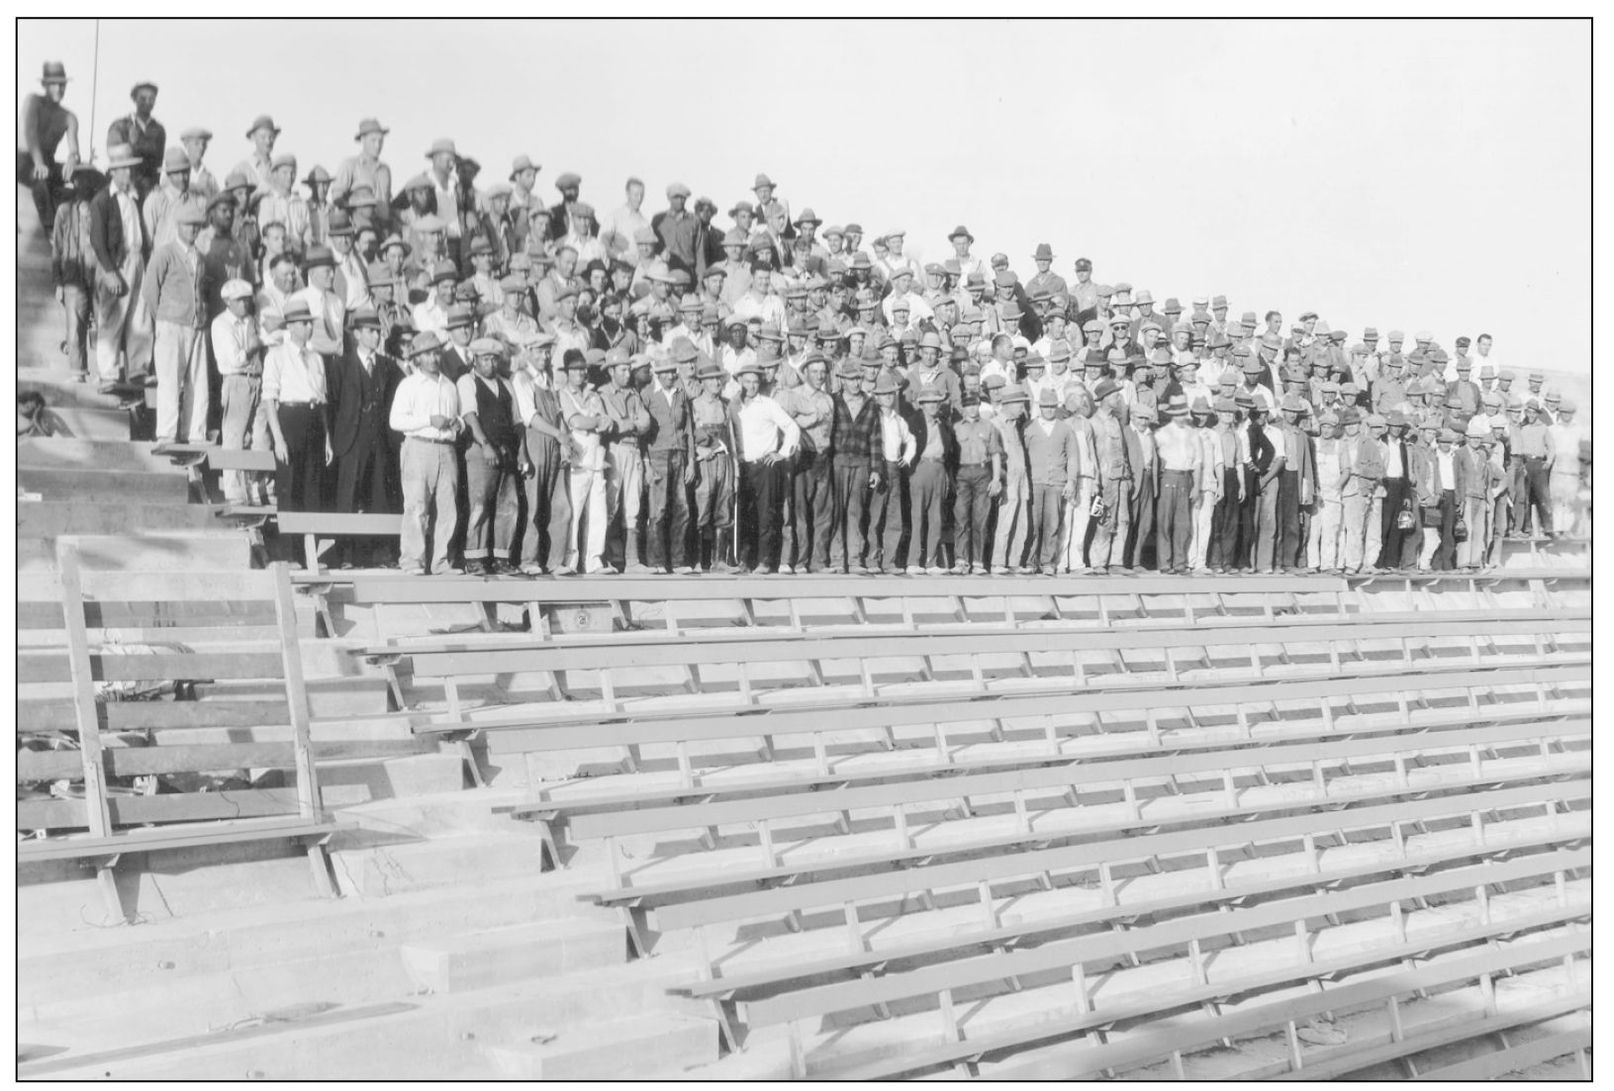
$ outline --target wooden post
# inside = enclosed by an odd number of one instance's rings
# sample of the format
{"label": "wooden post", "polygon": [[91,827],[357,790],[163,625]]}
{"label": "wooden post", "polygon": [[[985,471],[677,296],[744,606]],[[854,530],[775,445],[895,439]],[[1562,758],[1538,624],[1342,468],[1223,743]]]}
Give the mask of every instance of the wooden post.
{"label": "wooden post", "polygon": [[296,612],[288,565],[281,562],[274,565],[277,624],[279,628],[286,695],[292,728],[299,811],[302,817],[313,822],[321,822],[325,819],[311,743],[310,711],[296,632]]}
{"label": "wooden post", "polygon": [[[111,836],[112,827],[106,789],[105,771],[83,599],[78,553],[75,545],[58,545],[57,556],[73,692],[74,713],[80,740],[81,765],[84,773],[86,821],[91,836],[101,838]],[[120,920],[128,919],[117,891],[112,857],[99,861],[97,867],[97,882],[110,913]]]}

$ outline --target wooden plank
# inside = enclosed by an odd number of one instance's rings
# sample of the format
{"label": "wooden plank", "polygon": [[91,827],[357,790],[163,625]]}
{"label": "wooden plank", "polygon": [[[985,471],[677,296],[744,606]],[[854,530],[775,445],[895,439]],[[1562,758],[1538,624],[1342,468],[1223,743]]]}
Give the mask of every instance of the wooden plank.
{"label": "wooden plank", "polygon": [[[1041,840],[1082,836],[1101,838],[1086,843],[991,856],[982,859],[923,864],[848,878],[827,878],[735,894],[714,894],[714,890],[849,869],[993,849],[1004,844],[1037,843],[1038,836],[1000,836],[914,850],[852,854],[836,859],[778,868],[699,875],[671,882],[598,892],[593,898],[603,904],[630,900],[657,907],[658,921],[666,929],[784,914],[791,910],[902,895],[918,889],[937,889],[1095,866],[1123,857],[1132,859],[1176,854],[1202,854],[1210,846],[1235,845],[1344,829],[1379,829],[1391,822],[1468,814],[1474,802],[1460,797],[1404,799],[1388,804],[1379,801],[1411,793],[1389,789],[1357,795],[1355,811],[1309,811],[1277,818],[1259,817],[1290,805],[1217,810],[1214,817],[1243,817],[1247,820],[1232,826],[1199,826],[1173,832],[1124,837],[1129,832],[1196,821],[1196,817],[1118,821],[1067,832],[1042,835]],[[1570,800],[1589,797],[1588,781],[1578,780],[1496,790],[1484,793],[1489,809],[1536,805],[1555,794]],[[1449,787],[1455,791],[1470,785],[1454,781]]]}
{"label": "wooden plank", "polygon": [[[1376,694],[1589,680],[1589,661],[1547,666],[1455,671],[1418,667],[1341,679],[1330,675],[1262,682],[1200,683],[1181,687],[1117,686],[1072,693],[1064,680],[1044,692],[993,695],[985,700],[963,700],[958,697],[883,698],[875,705],[859,699],[856,707],[837,706],[833,720],[823,714],[833,703],[822,700],[816,708],[682,716],[655,714],[616,722],[562,710],[552,715],[415,726],[416,733],[464,729],[471,725],[483,731],[493,752],[510,753],[560,750],[684,740],[732,738],[767,732],[781,734],[860,730],[950,722],[1238,704],[1308,700],[1348,692],[1357,699]],[[522,738],[500,738],[520,729]]]}
{"label": "wooden plank", "polygon": [[[1282,899],[1257,906],[1213,911],[1122,930],[1102,930],[1070,939],[1053,941],[1031,948],[1001,953],[992,958],[956,960],[915,969],[800,989],[747,1003],[747,1025],[760,1027],[812,1016],[828,1015],[878,1003],[889,1003],[1016,976],[1022,977],[1086,963],[1106,964],[1121,956],[1185,947],[1188,943],[1284,926],[1313,917],[1372,909],[1403,901],[1472,888],[1476,882],[1522,881],[1553,873],[1540,856],[1354,886],[1348,889]],[[1589,849],[1578,854],[1589,863]]]}
{"label": "wooden plank", "polygon": [[281,656],[285,681],[285,694],[292,725],[297,781],[296,786],[299,812],[308,821],[319,822],[324,820],[323,804],[319,791],[310,733],[310,707],[302,669],[301,653],[298,642],[294,593],[289,578],[289,566],[282,561],[273,567],[276,593],[276,606],[281,632]]}
{"label": "wooden plank", "polygon": [[571,837],[583,840],[675,829],[703,828],[851,810],[861,810],[968,797],[1057,790],[1136,779],[1160,778],[1204,772],[1311,762],[1329,763],[1450,747],[1492,746],[1508,742],[1529,742],[1541,737],[1539,725],[1527,722],[1443,733],[1433,739],[1420,734],[1327,743],[1302,748],[1275,746],[1070,764],[1006,772],[899,781],[872,787],[762,796],[758,798],[640,809],[577,816],[568,824]]}
{"label": "wooden plank", "polygon": [[[102,752],[108,775],[125,777],[193,771],[236,769],[295,769],[295,747],[289,742],[160,745],[148,747],[105,747]],[[422,739],[363,741],[346,740],[314,742],[312,750],[317,761],[397,757],[436,751],[436,746]],[[22,750],[17,753],[17,782],[65,779],[76,780],[81,776],[80,752],[72,750],[42,751]]]}
{"label": "wooden plank", "polygon": [[[199,653],[180,652],[130,655],[111,654],[89,653],[90,678],[94,681],[137,681],[247,679],[277,678],[281,673],[280,656],[276,653],[259,652]],[[18,684],[54,683],[70,680],[71,674],[66,657],[53,653],[21,653],[16,662]]]}
{"label": "wooden plank", "polygon": [[[195,629],[210,627],[233,630],[242,626],[259,626],[273,624],[276,619],[271,602],[256,600],[234,601],[208,600],[199,602],[139,601],[118,602],[92,601],[84,603],[85,624],[90,629],[163,629],[169,627]],[[26,602],[18,604],[18,628],[22,630],[59,629],[63,623],[60,602]],[[218,639],[228,639],[224,632]]]}
{"label": "wooden plank", "polygon": [[[1204,627],[1094,630],[1007,630],[962,634],[909,633],[873,636],[799,637],[792,641],[758,641],[745,637],[691,643],[664,641],[581,647],[549,642],[508,649],[486,647],[470,652],[410,651],[415,677],[428,678],[541,671],[623,668],[836,659],[869,660],[945,656],[1157,649],[1176,647],[1239,647],[1282,640],[1321,643],[1375,639],[1471,637],[1475,622],[1427,618],[1365,629],[1355,623],[1322,622],[1271,632],[1259,625],[1244,628]],[[1591,631],[1590,611],[1573,620],[1510,620],[1486,626],[1485,632],[1497,635],[1538,632],[1548,625],[1563,633]]]}
{"label": "wooden plank", "polygon": [[401,532],[401,516],[396,514],[312,512],[277,512],[275,519],[279,532],[287,535],[374,536],[398,536]]}
{"label": "wooden plank", "polygon": [[227,819],[200,825],[152,827],[117,832],[107,837],[96,837],[72,835],[45,839],[29,839],[18,842],[18,856],[21,863],[164,851],[210,844],[228,844],[280,838],[325,837],[352,827],[338,823],[311,824],[295,816]]}
{"label": "wooden plank", "polygon": [[[1512,1046],[1508,1048],[1419,1073],[1415,1080],[1464,1081],[1490,1080],[1573,1053],[1592,1048],[1592,1031],[1589,1026],[1574,1030],[1550,1035]],[[1588,1010],[1591,1002],[1590,994],[1582,994]],[[1476,1027],[1483,1028],[1483,1022]]]}
{"label": "wooden plank", "polygon": [[[181,702],[165,701],[114,702],[97,704],[96,709],[103,731],[135,731],[181,729],[251,727],[290,725],[289,710],[283,701],[252,701],[206,700]],[[78,727],[72,703],[64,699],[18,699],[16,725],[19,733],[54,731],[76,731]]]}
{"label": "wooden plank", "polygon": [[[86,630],[83,618],[78,551],[71,545],[62,545],[58,550],[58,567],[62,592],[62,605],[68,644],[67,653],[73,690],[72,697],[80,744],[80,755],[84,789],[84,801],[67,803],[65,808],[73,812],[72,824],[85,826],[93,836],[104,836],[111,832],[113,819],[106,793],[107,786],[102,771],[102,751]],[[104,893],[116,904],[116,892],[109,873],[101,881]]]}
{"label": "wooden plank", "polygon": [[253,472],[274,472],[276,468],[275,456],[270,450],[210,448],[206,453],[207,463],[212,470],[224,472],[246,471]]}
{"label": "wooden plank", "polygon": [[[275,788],[142,796],[112,796],[107,799],[112,823],[116,825],[169,822],[192,822],[298,813],[298,800],[294,789]],[[23,830],[85,828],[84,805],[79,800],[26,800],[17,802],[17,826]]]}
{"label": "wooden plank", "polygon": [[[272,576],[268,570],[232,569],[189,571],[155,570],[81,571],[81,587],[87,600],[98,602],[128,601],[141,602],[163,601],[172,602],[186,601],[255,600],[272,601],[274,596]],[[17,600],[27,602],[60,601],[60,592],[55,582],[48,579],[20,581]]]}

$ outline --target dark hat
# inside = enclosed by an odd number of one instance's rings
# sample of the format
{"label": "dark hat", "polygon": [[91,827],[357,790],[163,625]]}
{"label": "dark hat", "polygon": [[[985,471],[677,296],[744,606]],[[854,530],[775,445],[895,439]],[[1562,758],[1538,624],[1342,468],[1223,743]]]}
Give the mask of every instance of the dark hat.
{"label": "dark hat", "polygon": [[571,172],[565,172],[558,177],[555,182],[557,190],[564,192],[565,190],[575,188],[580,188],[581,178],[578,174]]}
{"label": "dark hat", "polygon": [[462,304],[455,304],[449,308],[447,318],[447,328],[452,329],[470,326],[474,320],[474,309]]}
{"label": "dark hat", "polygon": [[948,236],[949,240],[959,237],[964,237],[972,243],[975,241],[974,237],[966,226],[960,224],[953,229]]}
{"label": "dark hat", "polygon": [[310,307],[306,301],[299,299],[293,299],[287,303],[282,312],[282,319],[284,324],[289,325],[296,322],[312,322],[313,318]]}
{"label": "dark hat", "polygon": [[328,233],[332,236],[353,236],[354,230],[350,216],[344,211],[337,209],[330,213],[328,224]]}
{"label": "dark hat", "polygon": [[310,247],[307,252],[304,263],[305,268],[312,268],[320,266],[334,266],[336,263],[334,254],[329,248],[322,245],[317,244]]}
{"label": "dark hat", "polygon": [[357,141],[372,133],[388,134],[390,130],[382,126],[376,118],[364,118],[359,124],[355,139]]}
{"label": "dark hat", "polygon": [[271,115],[260,115],[254,119],[246,133],[246,137],[250,139],[257,130],[267,129],[278,136],[282,130],[276,126]]}
{"label": "dark hat", "polygon": [[1111,395],[1121,391],[1122,387],[1117,381],[1111,378],[1105,378],[1099,382],[1093,393],[1095,401],[1101,401]]}
{"label": "dark hat", "polygon": [[311,187],[319,184],[331,183],[332,177],[323,166],[316,164],[302,181]]}
{"label": "dark hat", "polygon": [[40,82],[45,85],[69,83],[69,78],[66,74],[63,62],[59,61],[48,61],[43,64]]}
{"label": "dark hat", "polygon": [[366,304],[357,308],[349,314],[349,321],[356,328],[362,328],[381,329],[381,322],[378,314],[374,308]]}

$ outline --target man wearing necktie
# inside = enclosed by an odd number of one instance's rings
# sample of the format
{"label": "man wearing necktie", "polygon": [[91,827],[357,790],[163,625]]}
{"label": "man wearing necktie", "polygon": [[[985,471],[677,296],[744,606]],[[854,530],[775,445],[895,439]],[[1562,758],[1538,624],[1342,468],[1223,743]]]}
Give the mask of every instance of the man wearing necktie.
{"label": "man wearing necktie", "polygon": [[[397,512],[392,499],[399,494],[398,468],[386,422],[394,394],[403,374],[396,362],[380,353],[382,334],[380,317],[374,309],[365,305],[350,314],[354,345],[328,367],[332,447],[336,472],[335,506],[339,512]],[[349,538],[343,543],[344,565],[381,563],[381,541]]]}

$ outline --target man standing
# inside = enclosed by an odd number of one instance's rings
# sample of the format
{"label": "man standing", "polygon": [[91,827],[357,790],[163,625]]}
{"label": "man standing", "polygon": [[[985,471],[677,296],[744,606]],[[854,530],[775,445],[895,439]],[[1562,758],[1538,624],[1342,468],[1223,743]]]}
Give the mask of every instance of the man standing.
{"label": "man standing", "polygon": [[[214,356],[221,379],[221,447],[226,450],[243,450],[249,446],[257,451],[267,449],[269,432],[266,418],[259,410],[262,383],[263,351],[254,321],[247,312],[253,292],[246,280],[234,279],[225,283],[220,293],[227,309],[212,320],[210,333]],[[247,504],[260,486],[243,471],[227,471],[221,475],[225,501],[229,504]]]}
{"label": "man standing", "polygon": [[641,561],[640,538],[640,517],[643,506],[645,475],[640,439],[652,424],[637,391],[630,383],[634,361],[624,348],[618,347],[607,356],[609,384],[600,391],[600,397],[611,426],[605,478],[607,520],[612,521],[621,513],[625,545],[624,571],[635,574],[647,574],[651,570]]}
{"label": "man standing", "polygon": [[161,183],[146,194],[141,208],[146,235],[154,251],[176,238],[178,213],[186,207],[205,208],[204,201],[190,191],[190,160],[181,148],[172,148],[165,153]]}
{"label": "man standing", "polygon": [[1031,494],[1023,432],[1029,397],[1021,384],[1005,384],[999,402],[1000,412],[991,422],[996,429],[1004,454],[1005,468],[1004,481],[995,515],[996,528],[993,539],[991,560],[994,574],[1009,575],[1018,568],[1026,554],[1030,536],[1030,507]]}
{"label": "man standing", "polygon": [[[1401,492],[1406,493],[1411,477],[1411,462],[1400,438],[1384,441],[1387,420],[1378,414],[1370,414],[1366,419],[1367,435],[1363,435],[1359,411],[1348,406],[1342,417],[1345,433],[1337,447],[1342,542],[1338,558],[1345,573],[1363,573],[1379,567],[1382,541],[1383,506],[1387,503],[1384,481],[1387,468],[1386,452],[1398,453],[1405,471]],[[1332,471],[1326,462],[1319,462],[1319,474],[1324,477]],[[1387,565],[1400,564],[1397,558],[1387,561]]]}
{"label": "man standing", "polygon": [[516,402],[518,421],[525,426],[528,457],[533,472],[526,479],[526,520],[522,529],[521,570],[526,575],[558,574],[564,563],[572,509],[567,495],[569,438],[551,372],[550,335],[541,333],[518,358],[522,365],[516,370],[511,383]]}
{"label": "man standing", "polygon": [[[1544,408],[1538,398],[1527,398],[1524,402],[1524,424],[1520,427],[1513,454],[1523,459],[1523,489],[1516,521],[1517,533],[1528,536],[1531,532],[1531,512],[1536,514],[1536,533],[1550,537],[1553,533],[1550,506],[1550,477],[1557,455],[1549,426],[1543,418]],[[1569,458],[1578,459],[1578,450],[1567,453]]]}
{"label": "man standing", "polygon": [[517,522],[517,482],[532,471],[525,449],[525,430],[517,426],[514,394],[508,382],[498,372],[504,353],[503,344],[494,338],[478,338],[471,343],[472,372],[457,379],[456,386],[463,424],[465,487],[468,499],[465,544],[465,570],[468,575],[507,575],[517,571],[509,560]]}
{"label": "man standing", "polygon": [[1305,407],[1297,395],[1285,395],[1282,404],[1283,422],[1280,426],[1284,448],[1284,462],[1278,482],[1277,513],[1277,565],[1283,572],[1293,572],[1301,563],[1305,542],[1301,513],[1311,502],[1315,487],[1315,467],[1310,446],[1310,439],[1298,426]]}
{"label": "man standing", "polygon": [[670,207],[652,218],[651,228],[662,245],[665,260],[670,269],[682,269],[693,278],[697,276],[696,236],[700,226],[698,218],[684,206],[691,192],[688,186],[675,182],[667,187],[666,192]]}
{"label": "man standing", "polygon": [[375,199],[375,225],[378,232],[384,237],[391,223],[393,194],[390,167],[379,158],[388,131],[376,118],[366,118],[360,121],[354,140],[360,145],[359,155],[342,159],[332,180],[328,196],[333,205],[340,205],[356,188],[369,187]]}
{"label": "man standing", "polygon": [[462,427],[460,403],[455,385],[438,372],[437,358],[441,343],[436,332],[418,332],[411,344],[409,357],[415,371],[401,381],[395,393],[389,415],[390,427],[404,436],[400,462],[404,503],[400,542],[400,568],[405,575],[423,575],[427,570],[427,548],[433,574],[454,573],[449,561],[449,545],[456,529],[456,499],[460,482],[455,446]]}
{"label": "man standing", "polygon": [[[1564,398],[1560,400],[1558,420],[1549,427],[1550,447],[1554,455],[1549,472],[1549,488],[1552,506],[1552,534],[1557,537],[1567,537],[1574,531],[1576,518],[1576,500],[1579,492],[1581,446],[1586,436],[1585,427],[1575,421],[1577,406],[1571,399]],[[1474,523],[1470,523],[1470,532],[1472,537]]]}
{"label": "man standing", "polygon": [[[1248,409],[1252,456],[1257,475],[1254,491],[1256,507],[1252,540],[1252,565],[1255,571],[1264,574],[1272,573],[1279,543],[1279,481],[1288,451],[1288,443],[1282,431],[1268,422],[1265,407],[1257,402]],[[1262,446],[1257,446],[1256,433],[1261,434]]]}
{"label": "man standing", "polygon": [[251,124],[245,136],[253,144],[253,154],[235,167],[232,172],[243,174],[255,191],[268,189],[274,162],[273,149],[281,130],[269,115],[259,115]]}
{"label": "man standing", "polygon": [[902,544],[907,503],[907,472],[918,453],[916,441],[898,408],[898,386],[895,373],[883,369],[879,374],[873,392],[880,412],[875,440],[880,458],[880,467],[872,471],[870,500],[868,512],[869,568],[883,574],[900,574],[903,569]]}
{"label": "man standing", "polygon": [[128,145],[141,162],[133,171],[134,186],[141,199],[158,185],[163,169],[166,147],[166,134],[163,126],[153,118],[152,112],[158,93],[157,85],[149,81],[140,81],[131,88],[131,98],[136,107],[131,114],[113,121],[108,129],[107,142],[109,148],[119,145]]}
{"label": "man standing", "polygon": [[1160,492],[1157,517],[1156,544],[1158,570],[1163,574],[1186,574],[1191,567],[1192,513],[1199,496],[1203,455],[1195,431],[1188,423],[1189,406],[1183,396],[1178,394],[1172,396],[1164,409],[1169,421],[1154,437],[1158,456]]}
{"label": "man standing", "polygon": [[155,332],[153,361],[158,384],[156,438],[158,451],[177,442],[205,443],[209,404],[206,365],[206,313],[201,256],[193,245],[206,219],[201,210],[188,204],[176,215],[176,239],[156,249],[141,285],[145,312],[155,316]]}
{"label": "man standing", "polygon": [[[328,385],[331,402],[331,443],[336,469],[335,507],[338,512],[394,513],[392,498],[401,492],[395,453],[388,427],[390,410],[403,374],[397,362],[381,353],[383,332],[380,318],[372,308],[364,307],[351,314],[353,345],[328,368]],[[377,565],[383,563],[384,541],[348,538],[344,550],[348,564]]]}
{"label": "man standing", "polygon": [[625,186],[625,203],[608,214],[601,225],[599,238],[613,257],[630,255],[635,249],[635,238],[639,231],[650,227],[649,220],[640,212],[646,190],[644,184],[638,177],[628,177]]}
{"label": "man standing", "polygon": [[961,575],[989,572],[986,552],[989,544],[990,515],[992,503],[1002,492],[1003,447],[998,429],[980,417],[979,396],[966,391],[961,404],[962,419],[953,426],[958,455],[954,507],[954,573]]}
{"label": "man standing", "polygon": [[728,407],[720,393],[729,376],[716,361],[705,360],[695,373],[702,392],[691,402],[691,420],[694,439],[694,457],[697,477],[694,498],[694,520],[700,551],[694,562],[708,571],[722,574],[734,571],[736,558],[732,533],[734,504],[735,440]]}
{"label": "man standing", "polygon": [[780,567],[802,572],[826,570],[830,564],[830,542],[834,508],[832,464],[834,449],[835,401],[825,388],[829,360],[820,353],[812,350],[801,360],[801,383],[778,393],[775,397],[801,430],[801,443],[795,457],[793,486],[793,520],[785,529],[785,544]]}
{"label": "man standing", "polygon": [[[1309,526],[1307,556],[1311,572],[1333,572],[1338,570],[1342,530],[1343,501],[1342,490],[1347,470],[1342,469],[1342,442],[1339,437],[1340,417],[1330,409],[1319,416],[1320,437],[1314,442],[1317,468],[1317,511]],[[1356,415],[1355,407],[1346,407],[1345,411],[1354,419]]]}
{"label": "man standing", "polygon": [[741,571],[771,574],[776,570],[779,558],[783,479],[782,464],[788,462],[799,444],[800,431],[794,420],[769,396],[760,392],[763,370],[754,362],[742,368],[737,377],[740,387],[740,398],[732,408],[740,455],[739,526],[741,537]]}
{"label": "man standing", "polygon": [[1100,511],[1093,518],[1093,538],[1089,551],[1091,568],[1100,574],[1107,574],[1111,564],[1121,565],[1131,520],[1129,507],[1134,490],[1133,469],[1120,415],[1126,410],[1121,385],[1115,379],[1107,378],[1100,381],[1093,394],[1097,409],[1093,418],[1095,451],[1098,465]]}
{"label": "man standing", "polygon": [[944,516],[948,501],[948,488],[958,461],[957,443],[949,421],[939,416],[947,398],[939,385],[931,384],[919,390],[917,397],[920,410],[915,437],[915,445],[918,455],[910,481],[910,521],[911,533],[909,574],[944,574],[946,569],[941,552]]}
{"label": "man standing", "polygon": [[[560,405],[569,433],[570,494],[573,520],[568,532],[566,560],[557,574],[570,574],[579,570],[589,574],[614,574],[615,570],[606,566],[603,557],[607,524],[609,520],[606,496],[606,454],[602,437],[612,430],[612,422],[598,393],[586,386],[588,366],[582,349],[568,348],[562,356],[567,385],[559,394]],[[579,532],[585,527],[586,536],[580,549]]]}
{"label": "man standing", "polygon": [[648,487],[647,553],[650,566],[657,574],[693,572],[688,560],[689,490],[695,479],[696,465],[693,420],[690,400],[678,378],[678,365],[670,356],[660,356],[653,365],[654,383],[640,395],[649,421],[643,458]]}
{"label": "man standing", "polygon": [[1477,570],[1483,562],[1488,542],[1493,467],[1490,458],[1491,431],[1484,420],[1477,419],[1469,421],[1464,438],[1467,442],[1456,449],[1456,457],[1465,464],[1456,476],[1464,482],[1458,518],[1463,522],[1465,530],[1462,541],[1456,545],[1456,565],[1462,569]]}
{"label": "man standing", "polygon": [[1197,493],[1192,500],[1192,533],[1190,547],[1190,568],[1196,572],[1207,572],[1210,541],[1214,532],[1214,519],[1224,481],[1224,457],[1223,446],[1215,430],[1217,416],[1208,395],[1192,402],[1191,409],[1196,425],[1192,430],[1199,444],[1201,456],[1200,468],[1196,475]]}
{"label": "man standing", "polygon": [[269,352],[265,360],[262,396],[277,459],[277,500],[280,511],[320,511],[325,469],[333,457],[327,429],[328,396],[325,364],[310,345],[315,320],[304,299],[292,298],[283,315],[286,338]]}
{"label": "man standing", "polygon": [[1062,407],[1059,395],[1050,389],[1039,394],[1039,418],[1025,426],[1023,436],[1027,459],[1030,490],[1030,535],[1035,563],[1028,557],[1027,570],[1051,576],[1056,574],[1056,562],[1063,524],[1064,506],[1075,499],[1080,469],[1080,450],[1076,436],[1058,415]]}
{"label": "man standing", "polygon": [[76,381],[90,381],[87,343],[91,305],[95,290],[96,270],[94,252],[90,242],[90,202],[96,191],[97,172],[85,165],[69,176],[55,195],[60,204],[50,229],[52,278],[56,299],[62,305],[65,322],[63,349],[68,358],[68,370]]}
{"label": "man standing", "polygon": [[841,391],[834,396],[834,422],[831,430],[833,475],[832,488],[833,521],[830,534],[830,565],[833,570],[856,575],[865,574],[865,515],[870,490],[880,473],[872,467],[873,452],[880,440],[880,409],[872,395],[874,380],[865,378],[864,371],[856,359],[849,359],[841,367]]}
{"label": "man standing", "polygon": [[1213,573],[1224,574],[1237,567],[1239,512],[1244,501],[1246,442],[1236,424],[1236,404],[1231,396],[1217,397],[1214,406],[1218,420],[1213,435],[1220,449],[1221,481],[1214,513],[1210,547],[1207,554],[1207,563]]}
{"label": "man standing", "polygon": [[148,243],[131,172],[141,161],[125,143],[108,148],[109,185],[97,193],[90,204],[90,239],[96,262],[95,306],[97,333],[97,364],[103,393],[111,393],[120,379],[120,368],[131,379],[145,370],[149,363],[151,349],[141,288]]}

